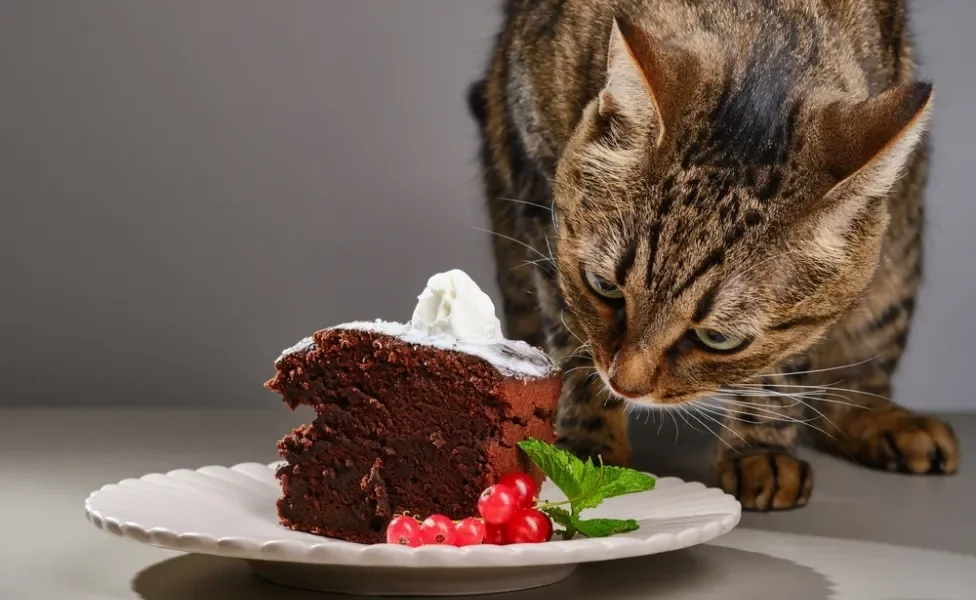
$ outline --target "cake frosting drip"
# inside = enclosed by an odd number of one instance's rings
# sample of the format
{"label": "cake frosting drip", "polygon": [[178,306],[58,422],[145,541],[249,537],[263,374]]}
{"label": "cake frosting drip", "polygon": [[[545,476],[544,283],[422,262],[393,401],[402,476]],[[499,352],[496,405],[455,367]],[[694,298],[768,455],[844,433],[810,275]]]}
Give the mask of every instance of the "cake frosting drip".
{"label": "cake frosting drip", "polygon": [[[533,377],[547,377],[556,370],[556,365],[546,353],[523,342],[505,339],[492,301],[467,274],[458,269],[430,277],[425,289],[419,296],[411,321],[407,323],[390,322],[381,320],[354,322],[338,325],[334,329],[354,329],[397,337],[406,342],[468,353],[487,361],[503,373]],[[307,338],[291,348],[285,350],[279,358],[302,351],[310,350],[315,342]]]}

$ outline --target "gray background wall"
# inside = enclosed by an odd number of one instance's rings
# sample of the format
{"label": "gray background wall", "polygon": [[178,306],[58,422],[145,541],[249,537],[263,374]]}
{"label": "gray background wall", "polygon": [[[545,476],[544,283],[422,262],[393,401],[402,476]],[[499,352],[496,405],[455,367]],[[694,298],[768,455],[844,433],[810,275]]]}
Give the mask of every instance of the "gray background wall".
{"label": "gray background wall", "polygon": [[[466,85],[480,71],[499,17],[497,0],[171,0],[145,3],[126,0],[4,0],[0,5],[0,363],[0,404],[255,405],[277,402],[262,386],[280,349],[321,326],[358,318],[406,319],[428,275],[453,267],[463,268],[493,292],[488,238],[472,227],[485,227],[477,183],[475,133],[463,100]],[[973,367],[976,320],[971,313],[976,286],[976,205],[970,193],[976,127],[968,109],[974,94],[976,4],[968,0],[916,0],[916,24],[928,76],[937,81],[936,148],[931,193],[928,281],[901,383],[904,403],[925,408],[976,408],[968,377]]]}

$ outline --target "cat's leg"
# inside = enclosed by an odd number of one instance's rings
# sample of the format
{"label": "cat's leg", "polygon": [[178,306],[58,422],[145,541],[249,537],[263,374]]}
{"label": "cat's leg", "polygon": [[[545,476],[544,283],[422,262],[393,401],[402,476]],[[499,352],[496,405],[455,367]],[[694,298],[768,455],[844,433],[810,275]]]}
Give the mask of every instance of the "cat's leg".
{"label": "cat's leg", "polygon": [[813,487],[813,475],[810,465],[795,454],[800,414],[799,403],[776,387],[782,377],[767,379],[768,387],[726,402],[723,407],[727,416],[718,431],[719,439],[716,454],[716,471],[718,483],[724,491],[737,497],[745,510],[765,511],[790,509],[803,506],[809,501]]}
{"label": "cat's leg", "polygon": [[[813,385],[825,386],[823,401],[813,398],[809,401],[811,417],[817,418],[819,429],[812,432],[816,447],[869,467],[915,474],[951,474],[958,470],[960,457],[957,439],[951,427],[940,419],[918,414],[891,401],[892,389],[891,377],[902,352],[908,320],[904,314],[897,318],[890,315],[904,312],[906,308],[898,307],[885,312],[866,327],[876,330],[882,325],[893,340],[880,354],[863,346],[858,346],[853,338],[840,332],[817,353],[822,357],[816,367],[830,369],[814,379]],[[860,356],[850,354],[850,348],[863,348]],[[878,331],[861,330],[863,335],[879,335]],[[838,368],[847,364],[856,365],[846,368]]]}
{"label": "cat's leg", "polygon": [[602,459],[604,464],[624,467],[630,464],[631,449],[628,437],[628,421],[624,403],[616,399],[611,399],[603,383],[586,364],[586,358],[570,362],[571,366],[564,370],[563,387],[557,418],[557,445],[583,459],[592,458],[595,464]]}
{"label": "cat's leg", "polygon": [[923,208],[922,196],[926,180],[925,151],[916,155],[904,177],[900,180],[889,201],[891,219],[879,267],[861,305],[830,331],[813,356],[815,369],[831,369],[809,374],[815,385],[830,386],[829,395],[822,402],[812,401],[812,414],[821,420],[823,433],[814,430],[814,440],[820,448],[874,468],[920,474],[925,473],[944,474],[957,472],[960,457],[957,440],[950,426],[942,420],[918,414],[892,402],[892,375],[897,368],[908,340],[921,273],[922,258]]}
{"label": "cat's leg", "polygon": [[522,340],[534,346],[542,346],[543,336],[537,300],[533,297],[535,285],[533,271],[543,249],[533,250],[532,241],[526,238],[526,223],[522,223],[524,202],[532,202],[532,199],[518,197],[527,190],[516,190],[516,176],[510,172],[507,141],[488,134],[489,107],[486,98],[486,82],[480,79],[471,86],[468,93],[469,110],[477,123],[481,138],[481,166],[485,198],[487,203],[492,234],[491,239],[495,261],[496,279],[501,297],[504,332],[509,339]]}

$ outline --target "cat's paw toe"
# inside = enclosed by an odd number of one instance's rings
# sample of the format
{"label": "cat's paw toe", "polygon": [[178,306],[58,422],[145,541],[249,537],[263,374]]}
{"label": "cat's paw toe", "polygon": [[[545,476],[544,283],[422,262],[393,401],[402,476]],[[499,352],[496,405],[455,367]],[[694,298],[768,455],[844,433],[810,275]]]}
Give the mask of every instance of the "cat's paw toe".
{"label": "cat's paw toe", "polygon": [[954,474],[959,468],[959,453],[958,442],[952,428],[942,420],[901,411],[889,411],[883,413],[866,415],[864,419],[863,432],[857,457],[866,465],[891,471],[914,474]]}
{"label": "cat's paw toe", "polygon": [[813,476],[809,463],[795,457],[785,450],[758,453],[730,454],[718,466],[718,478],[721,488],[738,499],[744,510],[756,511],[787,510],[806,505],[811,495],[813,486]]}

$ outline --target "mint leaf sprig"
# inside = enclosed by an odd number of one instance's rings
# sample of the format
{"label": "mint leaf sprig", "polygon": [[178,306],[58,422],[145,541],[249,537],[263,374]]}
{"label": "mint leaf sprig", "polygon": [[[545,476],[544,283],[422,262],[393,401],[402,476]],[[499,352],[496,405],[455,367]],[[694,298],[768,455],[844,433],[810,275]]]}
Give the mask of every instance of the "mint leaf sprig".
{"label": "mint leaf sprig", "polygon": [[[560,532],[565,540],[572,539],[577,532],[589,538],[602,537],[638,530],[639,526],[634,519],[581,519],[580,514],[583,510],[595,508],[608,498],[634,493],[652,490],[656,482],[655,478],[632,469],[604,465],[601,458],[598,465],[590,459],[584,462],[574,455],[540,440],[528,439],[518,443],[519,448],[540,468],[567,497],[566,501],[553,503],[545,502],[536,507],[565,529]],[[569,510],[563,507],[569,505]]]}

